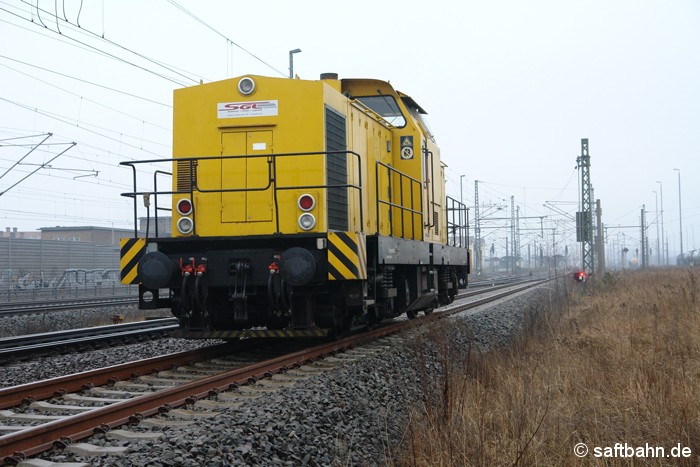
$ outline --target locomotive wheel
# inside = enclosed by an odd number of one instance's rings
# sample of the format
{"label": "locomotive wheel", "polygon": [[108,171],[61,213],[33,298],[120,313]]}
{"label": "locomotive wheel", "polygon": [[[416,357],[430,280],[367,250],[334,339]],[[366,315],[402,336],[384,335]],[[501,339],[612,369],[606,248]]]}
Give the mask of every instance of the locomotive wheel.
{"label": "locomotive wheel", "polygon": [[452,280],[453,286],[451,291],[450,292],[450,303],[452,303],[457,295],[458,293],[458,281],[457,274],[454,270],[452,273]]}
{"label": "locomotive wheel", "polygon": [[380,320],[376,317],[376,313],[372,310],[368,312],[367,319],[367,323],[366,327],[368,331],[372,330],[379,324]]}
{"label": "locomotive wheel", "polygon": [[438,303],[437,296],[436,298],[432,300],[430,304],[428,305],[424,311],[425,316],[426,315],[429,315],[433,313],[434,310],[438,305],[439,307]]}
{"label": "locomotive wheel", "polygon": [[407,310],[408,307],[411,301],[411,297],[409,284],[407,279],[402,275],[398,277],[397,290],[396,305],[399,312],[397,316],[405,312],[409,319],[414,319],[417,315],[417,311],[413,310]]}
{"label": "locomotive wheel", "polygon": [[438,296],[438,303],[441,305],[446,305],[451,304],[454,300],[458,292],[458,281],[457,277],[456,272],[452,270],[448,270],[445,274],[449,274],[449,280],[452,285],[449,289],[446,288],[441,290]]}
{"label": "locomotive wheel", "polygon": [[351,328],[349,320],[342,324],[334,327],[329,330],[328,336],[333,340],[338,340],[347,337],[350,333]]}
{"label": "locomotive wheel", "polygon": [[350,334],[352,323],[352,309],[343,301],[337,305],[339,306],[341,315],[338,317],[340,322],[334,326],[329,330],[328,335],[332,340],[336,340],[344,338]]}

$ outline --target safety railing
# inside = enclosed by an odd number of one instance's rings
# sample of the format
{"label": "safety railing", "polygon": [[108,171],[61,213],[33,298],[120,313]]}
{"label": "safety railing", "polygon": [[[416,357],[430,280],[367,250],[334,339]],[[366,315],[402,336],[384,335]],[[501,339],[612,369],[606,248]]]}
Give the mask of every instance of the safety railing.
{"label": "safety railing", "polygon": [[[171,211],[171,209],[159,207],[158,202],[158,196],[187,195],[193,201],[195,192],[204,193],[234,193],[257,192],[273,190],[273,196],[276,233],[280,233],[280,226],[278,196],[278,192],[286,190],[335,189],[343,188],[356,191],[359,195],[359,211],[360,229],[364,229],[364,218],[362,198],[362,192],[361,159],[359,154],[352,151],[327,151],[323,152],[306,152],[252,155],[208,156],[181,158],[159,159],[121,162],[120,165],[132,167],[133,191],[120,194],[133,199],[134,221],[134,236],[138,237],[138,198],[145,196],[149,198],[153,195],[155,210],[154,216],[156,227],[159,225],[158,218],[159,211],[164,210]],[[303,185],[279,185],[277,163],[279,158],[306,157],[309,156],[342,157],[352,156],[356,159],[354,179],[358,183]],[[209,189],[200,187],[196,168],[201,161],[232,160],[239,159],[266,159],[268,166],[268,174],[267,181],[260,186],[243,188],[229,188]],[[189,184],[187,190],[157,190],[157,174],[173,175],[171,173],[157,170],[154,174],[153,184],[155,188],[151,191],[138,191],[137,166],[144,164],[171,163],[188,163]],[[192,218],[194,226],[193,235],[197,235],[196,209],[194,201],[192,202],[193,209]],[[150,219],[150,212],[146,214]],[[325,158],[323,162],[325,168]]]}
{"label": "safety railing", "polygon": [[446,201],[447,229],[448,234],[447,241],[448,245],[466,248],[469,246],[468,228],[469,224],[468,215],[468,210],[465,204],[451,197],[447,196]]}
{"label": "safety railing", "polygon": [[[377,161],[376,172],[377,229],[379,232],[382,220],[380,205],[388,206],[389,235],[418,240],[423,240],[422,184],[419,180],[415,179],[387,164]],[[396,209],[400,218],[400,232],[394,232],[394,213]],[[410,236],[406,235],[406,216],[410,216]],[[416,216],[419,221],[418,237],[416,235]],[[386,191],[380,188],[382,179],[386,184]],[[417,187],[418,196],[414,195]],[[404,195],[407,188],[409,195]],[[385,173],[386,178],[382,178]]]}

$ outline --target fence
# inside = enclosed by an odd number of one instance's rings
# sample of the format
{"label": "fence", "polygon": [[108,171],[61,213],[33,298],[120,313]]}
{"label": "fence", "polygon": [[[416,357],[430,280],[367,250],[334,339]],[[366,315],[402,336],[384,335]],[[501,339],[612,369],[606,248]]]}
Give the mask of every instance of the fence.
{"label": "fence", "polygon": [[0,301],[32,301],[36,300],[96,296],[129,295],[136,294],[135,286],[122,286],[119,281],[119,248],[112,246],[103,246],[88,242],[78,242],[13,238],[0,238]]}

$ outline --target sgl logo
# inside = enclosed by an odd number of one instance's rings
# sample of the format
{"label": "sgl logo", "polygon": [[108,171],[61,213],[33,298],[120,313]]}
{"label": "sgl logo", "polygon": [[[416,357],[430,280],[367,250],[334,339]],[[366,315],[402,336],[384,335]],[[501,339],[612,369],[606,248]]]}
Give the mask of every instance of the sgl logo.
{"label": "sgl logo", "polygon": [[263,116],[274,116],[278,115],[278,100],[270,100],[266,101],[255,101],[239,102],[217,103],[217,115],[219,119],[228,118],[254,117]]}
{"label": "sgl logo", "polygon": [[261,103],[257,102],[253,103],[243,103],[245,104],[229,103],[224,105],[224,108],[232,110],[248,110],[252,109],[256,110],[257,109],[262,108]]}

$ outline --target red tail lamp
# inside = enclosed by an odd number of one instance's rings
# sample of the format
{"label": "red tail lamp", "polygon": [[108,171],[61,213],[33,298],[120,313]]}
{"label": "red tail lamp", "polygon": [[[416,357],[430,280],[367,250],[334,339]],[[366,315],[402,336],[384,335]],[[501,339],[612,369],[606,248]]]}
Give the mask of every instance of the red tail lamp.
{"label": "red tail lamp", "polygon": [[177,210],[179,214],[183,215],[187,215],[191,214],[193,209],[192,202],[188,199],[182,199],[177,202]]}
{"label": "red tail lamp", "polygon": [[303,211],[307,212],[311,210],[315,207],[315,199],[312,195],[308,194],[302,194],[298,200],[298,207]]}

